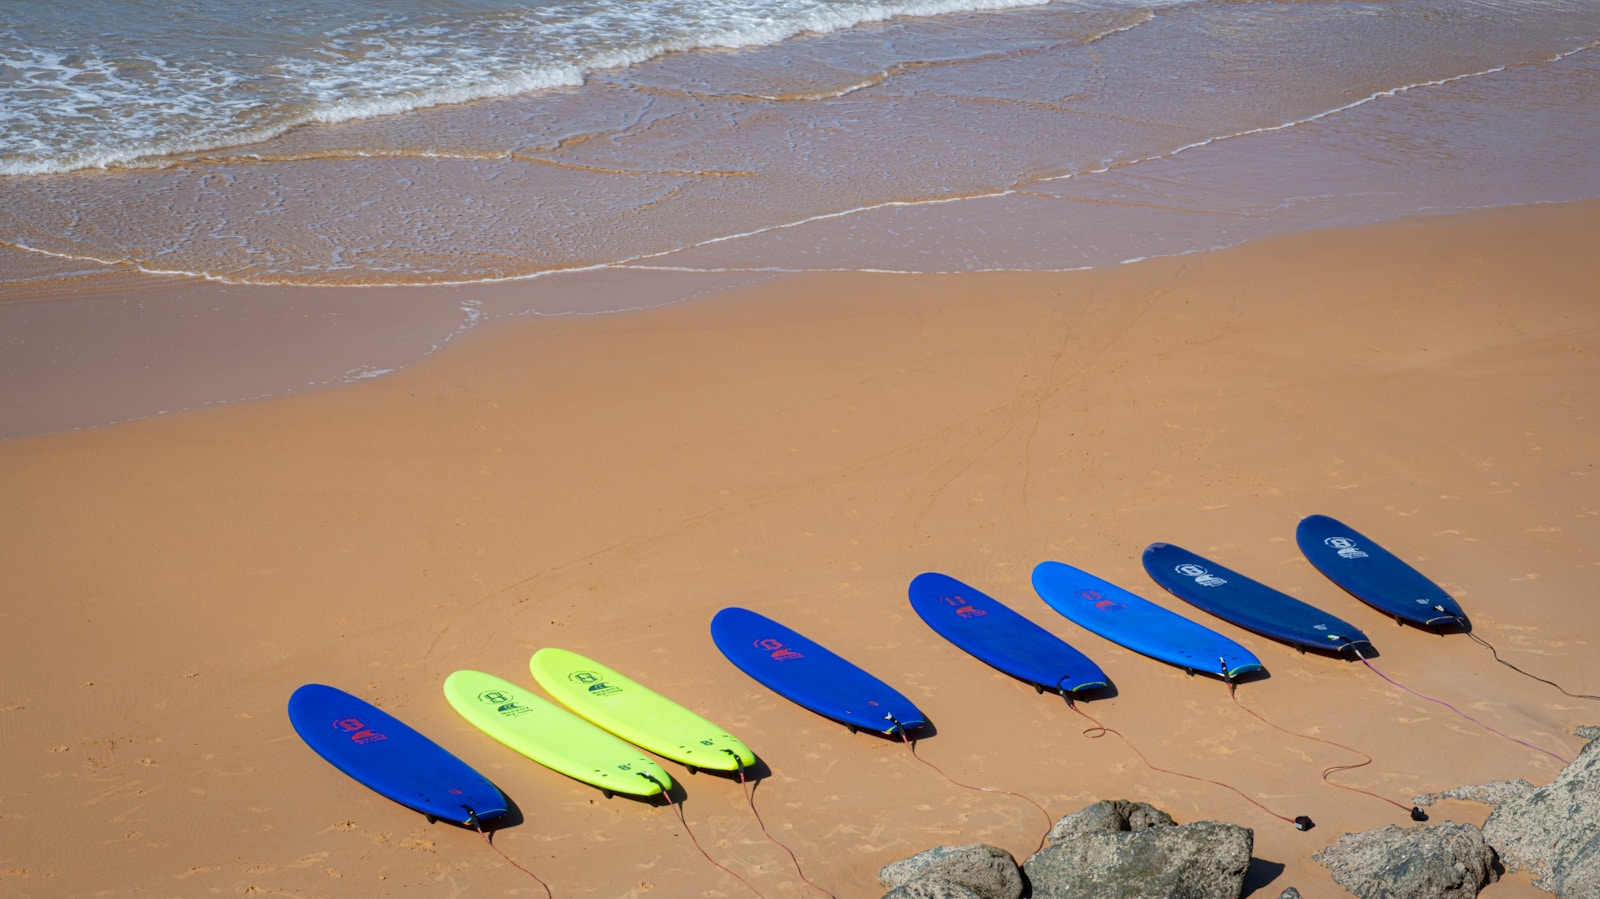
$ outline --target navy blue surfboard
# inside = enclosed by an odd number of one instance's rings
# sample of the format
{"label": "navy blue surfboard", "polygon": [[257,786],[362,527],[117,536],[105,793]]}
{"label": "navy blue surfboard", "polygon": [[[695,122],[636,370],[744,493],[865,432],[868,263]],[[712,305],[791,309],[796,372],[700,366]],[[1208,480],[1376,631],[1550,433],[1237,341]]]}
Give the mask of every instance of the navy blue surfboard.
{"label": "navy blue surfboard", "polygon": [[976,658],[1012,676],[1043,688],[1071,692],[1108,686],[1108,682],[1102,669],[1076,648],[1009,607],[966,584],[944,574],[929,571],[914,578],[909,587],[909,600],[914,610],[937,633]]}
{"label": "navy blue surfboard", "polygon": [[909,699],[864,670],[795,631],[753,611],[731,606],[716,613],[709,628],[714,642],[731,663],[764,686],[799,705],[850,727],[890,735],[914,730],[926,725],[926,718]]}
{"label": "navy blue surfboard", "polygon": [[297,689],[288,700],[288,716],[297,733],[317,753],[345,774],[385,797],[429,816],[462,824],[491,820],[507,814],[507,802],[499,790],[478,772],[417,731],[377,707],[340,689],[318,684],[307,684]]}
{"label": "navy blue surfboard", "polygon": [[1467,625],[1466,615],[1448,593],[1408,564],[1356,530],[1328,516],[1312,515],[1302,520],[1297,527],[1296,539],[1304,555],[1326,577],[1358,599],[1387,614],[1422,626],[1437,626],[1451,624]]}
{"label": "navy blue surfboard", "polygon": [[1236,641],[1098,577],[1061,562],[1045,561],[1036,566],[1031,576],[1034,589],[1045,603],[1068,619],[1110,641],[1147,656],[1195,672],[1214,674],[1229,679],[1264,669],[1257,656]]}
{"label": "navy blue surfboard", "polygon": [[1175,545],[1156,542],[1145,549],[1142,559],[1147,573],[1161,586],[1179,598],[1218,617],[1251,631],[1301,647],[1331,652],[1372,645],[1358,628],[1332,615]]}

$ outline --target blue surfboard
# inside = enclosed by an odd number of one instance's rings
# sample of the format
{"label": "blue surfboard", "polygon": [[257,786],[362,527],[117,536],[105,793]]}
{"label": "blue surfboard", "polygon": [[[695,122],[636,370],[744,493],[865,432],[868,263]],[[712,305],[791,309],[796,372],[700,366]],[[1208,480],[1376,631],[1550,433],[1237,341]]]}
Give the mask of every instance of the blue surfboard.
{"label": "blue surfboard", "polygon": [[909,587],[909,599],[914,610],[936,632],[971,655],[1005,673],[1035,685],[1039,689],[1052,689],[1066,693],[1108,686],[1107,678],[1099,666],[1071,645],[1009,607],[966,584],[944,574],[929,571],[914,578]]}
{"label": "blue surfboard", "polygon": [[1297,527],[1296,539],[1304,555],[1325,576],[1352,595],[1379,610],[1400,619],[1424,626],[1455,624],[1467,626],[1466,616],[1454,599],[1440,587],[1408,564],[1356,530],[1328,516],[1312,515],[1302,520]]}
{"label": "blue surfboard", "polygon": [[847,725],[853,731],[859,729],[895,736],[925,726],[926,718],[909,699],[864,670],[795,631],[753,611],[731,606],[716,613],[710,626],[713,641],[730,662],[763,685],[807,709]]}
{"label": "blue surfboard", "polygon": [[381,795],[435,818],[469,825],[473,818],[484,822],[507,814],[507,803],[500,791],[477,771],[417,731],[377,707],[340,689],[318,684],[307,684],[295,690],[288,702],[288,717],[303,741],[333,766]]}
{"label": "blue surfboard", "polygon": [[1143,551],[1143,564],[1148,574],[1161,586],[1179,598],[1218,617],[1251,631],[1301,647],[1333,653],[1372,644],[1358,628],[1330,614],[1175,545],[1155,542]]}
{"label": "blue surfboard", "polygon": [[1218,675],[1228,679],[1265,669],[1256,656],[1238,642],[1098,577],[1061,562],[1045,561],[1036,566],[1031,576],[1034,589],[1045,603],[1068,619],[1090,631],[1131,650],[1190,671]]}

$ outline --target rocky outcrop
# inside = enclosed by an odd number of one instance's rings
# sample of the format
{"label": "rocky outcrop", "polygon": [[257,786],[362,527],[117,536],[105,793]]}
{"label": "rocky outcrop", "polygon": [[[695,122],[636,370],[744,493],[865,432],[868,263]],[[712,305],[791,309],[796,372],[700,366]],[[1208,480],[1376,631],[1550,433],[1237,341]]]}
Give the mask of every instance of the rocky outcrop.
{"label": "rocky outcrop", "polygon": [[1069,832],[1030,858],[1023,867],[1036,899],[1149,899],[1156,896],[1171,899],[1239,899],[1254,843],[1251,829],[1212,820],[1183,825],[1152,825],[1136,830]]}
{"label": "rocky outcrop", "polygon": [[978,899],[1019,899],[1023,894],[1022,877],[1014,857],[1003,849],[983,844],[975,844],[958,847],[938,847],[885,866],[879,873],[880,885],[891,890],[885,899],[963,899],[969,895]]}
{"label": "rocky outcrop", "polygon": [[1509,871],[1528,870],[1536,876],[1535,886],[1572,899],[1590,899],[1600,895],[1600,802],[1600,741],[1593,740],[1600,730],[1588,726],[1575,732],[1592,740],[1551,784],[1527,790],[1499,804],[1484,824],[1483,833]]}
{"label": "rocky outcrop", "polygon": [[1113,800],[1099,802],[1059,820],[1050,833],[1051,844],[1031,857],[1019,871],[1013,856],[999,848],[983,845],[937,848],[892,864],[880,871],[880,884],[890,890],[885,899],[1020,899],[1027,881],[1030,899],[1240,899],[1253,845],[1252,830],[1212,820],[1179,826],[1169,815],[1147,804]]}
{"label": "rocky outcrop", "polygon": [[1097,832],[1107,833],[1139,831],[1158,826],[1176,826],[1176,821],[1166,813],[1146,803],[1123,800],[1102,800],[1060,819],[1049,833],[1048,838],[1052,844],[1073,834]]}
{"label": "rocky outcrop", "polygon": [[1334,880],[1360,899],[1473,899],[1484,885],[1496,879],[1495,853],[1485,841],[1483,833],[1476,826],[1447,822],[1436,825],[1421,825],[1404,829],[1391,825],[1377,830],[1341,836],[1337,843],[1312,857],[1329,869]]}

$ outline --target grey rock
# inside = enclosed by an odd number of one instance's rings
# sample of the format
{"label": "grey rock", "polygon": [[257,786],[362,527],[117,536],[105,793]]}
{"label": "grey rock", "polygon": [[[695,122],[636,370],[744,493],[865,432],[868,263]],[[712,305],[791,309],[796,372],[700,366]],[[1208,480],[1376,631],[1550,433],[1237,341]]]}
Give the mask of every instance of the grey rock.
{"label": "grey rock", "polygon": [[1550,784],[1535,788],[1498,806],[1489,816],[1483,828],[1484,835],[1510,871],[1526,870],[1536,875],[1535,886],[1548,891],[1556,890],[1567,864],[1592,865],[1594,835],[1600,831],[1600,740],[1587,744],[1575,759]]}
{"label": "grey rock", "polygon": [[1035,899],[1239,899],[1254,842],[1252,830],[1212,820],[1178,826],[1147,826],[1140,830],[1090,831],[1063,834],[1059,840],[1032,856],[1023,866]]}
{"label": "grey rock", "polygon": [[1392,825],[1376,830],[1340,836],[1339,841],[1312,857],[1329,869],[1335,881],[1361,899],[1473,899],[1484,885],[1496,879],[1495,854],[1479,829],[1471,825],[1448,822],[1436,825],[1420,825],[1405,829]]}
{"label": "grey rock", "polygon": [[1583,725],[1574,729],[1573,734],[1579,738],[1592,741],[1600,737],[1600,726],[1594,725]]}
{"label": "grey rock", "polygon": [[1277,899],[1302,899],[1300,892],[1294,887],[1287,887],[1280,895]]}
{"label": "grey rock", "polygon": [[929,875],[909,881],[896,887],[886,894],[882,899],[982,899],[980,894],[960,884]]}
{"label": "grey rock", "polygon": [[1563,899],[1592,899],[1600,896],[1600,834],[1595,834],[1576,852],[1571,855],[1554,873],[1554,893]]}
{"label": "grey rock", "polygon": [[[885,866],[879,873],[879,885],[894,891],[918,881],[936,880],[965,888],[981,899],[1020,899],[1023,893],[1021,873],[1014,857],[1004,849],[984,844],[937,847]],[[943,894],[906,893],[906,897],[934,896]],[[898,892],[890,892],[900,898]]]}
{"label": "grey rock", "polygon": [[1052,843],[1072,834],[1096,832],[1123,832],[1136,831],[1159,826],[1176,826],[1176,822],[1164,812],[1146,803],[1118,799],[1098,801],[1077,812],[1065,816],[1056,823],[1047,837]]}
{"label": "grey rock", "polygon": [[1534,785],[1524,779],[1518,778],[1512,780],[1496,781],[1480,785],[1460,787],[1435,793],[1421,794],[1413,799],[1414,804],[1425,807],[1430,806],[1439,801],[1449,799],[1470,801],[1488,805],[1498,805],[1519,797],[1534,789]]}

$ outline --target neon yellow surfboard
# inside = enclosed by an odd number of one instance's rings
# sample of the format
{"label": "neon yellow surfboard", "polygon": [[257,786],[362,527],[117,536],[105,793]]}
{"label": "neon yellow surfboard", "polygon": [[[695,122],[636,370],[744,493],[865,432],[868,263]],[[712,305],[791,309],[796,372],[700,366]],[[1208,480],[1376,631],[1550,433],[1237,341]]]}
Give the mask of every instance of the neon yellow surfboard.
{"label": "neon yellow surfboard", "polygon": [[588,720],[642,748],[695,769],[732,771],[755,764],[755,754],[744,744],[717,725],[590,658],[559,648],[544,648],[533,654],[529,665],[534,678],[546,692]]}
{"label": "neon yellow surfboard", "polygon": [[609,796],[612,792],[651,797],[671,787],[672,780],[659,764],[631,746],[563,708],[501,678],[474,670],[457,670],[446,679],[443,690],[448,702],[469,722],[502,743],[549,768],[602,789]]}

